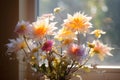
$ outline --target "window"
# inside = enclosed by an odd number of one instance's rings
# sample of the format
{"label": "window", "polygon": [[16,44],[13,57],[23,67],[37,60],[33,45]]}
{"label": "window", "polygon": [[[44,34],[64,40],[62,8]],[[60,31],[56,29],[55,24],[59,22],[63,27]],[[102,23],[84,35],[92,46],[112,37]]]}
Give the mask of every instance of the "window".
{"label": "window", "polygon": [[[120,2],[119,0],[89,0],[59,0],[36,0],[38,1],[37,14],[38,12],[37,16],[40,16],[45,13],[52,13],[54,8],[57,7],[63,8],[62,9],[62,10],[60,14],[65,18],[66,18],[66,14],[68,13],[73,14],[78,11],[85,12],[85,14],[89,14],[88,15],[93,17],[92,21],[93,25],[95,28],[99,28],[104,30],[108,33],[104,36],[103,35],[102,41],[103,39],[104,43],[109,44],[109,46],[111,46],[115,48],[116,49],[112,51],[113,57],[107,57],[106,56],[105,61],[102,62],[95,58],[98,58],[96,57],[89,62],[90,63],[97,63],[101,65],[112,65],[116,66],[120,65],[120,55],[119,51],[120,53],[120,47],[119,49],[120,45],[119,41],[120,37],[119,35],[120,33],[119,34],[120,27],[119,29],[120,21],[119,23],[120,19],[120,14],[119,16],[120,12],[119,10],[120,4],[119,6]],[[96,61],[97,60],[99,61]]]}
{"label": "window", "polygon": [[[120,67],[114,67],[113,69],[113,65],[115,66],[120,65],[120,57],[119,59],[120,53],[119,55],[120,49],[119,50],[120,45],[119,40],[120,39],[119,32],[120,28],[118,27],[120,23],[120,14],[119,7],[120,1],[118,0],[73,0],[75,1],[71,0],[19,0],[20,8],[20,14],[19,16],[20,20],[24,19],[22,20],[34,21],[34,17],[35,18],[38,16],[40,16],[45,13],[52,13],[54,8],[57,7],[61,7],[62,9],[61,15],[64,15],[65,19],[67,13],[73,14],[77,11],[86,12],[84,13],[90,15],[88,16],[93,16],[93,21],[92,19],[93,26],[97,28],[101,28],[106,31],[108,32],[107,37],[103,36],[104,43],[107,43],[112,44],[110,45],[116,49],[113,51],[112,52],[114,56],[112,57],[107,57],[104,62],[97,61],[94,59],[98,58],[96,57],[88,63],[93,63],[91,62],[97,63],[101,65],[112,65],[108,67],[102,67],[103,69],[102,69],[104,72],[104,68],[105,68],[106,72],[103,74],[102,75],[94,72],[89,73],[85,75],[84,73],[83,76],[87,77],[91,80],[102,80],[100,79],[107,80],[119,80],[119,75],[120,71],[119,69]],[[21,58],[19,62],[19,80],[24,80],[26,75],[25,68],[26,70],[26,64],[21,60],[23,60],[21,55]],[[34,79],[33,77],[29,75],[30,78],[27,79],[31,80]],[[86,78],[82,80],[86,80],[88,78]],[[90,77],[90,76],[94,76],[95,77]],[[101,70],[101,66],[100,69]],[[33,8],[30,8],[31,7]]]}

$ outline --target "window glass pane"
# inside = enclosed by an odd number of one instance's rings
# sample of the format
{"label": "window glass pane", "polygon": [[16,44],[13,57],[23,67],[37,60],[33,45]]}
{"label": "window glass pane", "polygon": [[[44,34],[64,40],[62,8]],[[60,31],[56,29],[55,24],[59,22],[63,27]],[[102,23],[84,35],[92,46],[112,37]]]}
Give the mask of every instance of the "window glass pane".
{"label": "window glass pane", "polygon": [[[93,27],[102,29],[103,30],[107,32],[107,34],[103,36],[102,35],[102,39],[105,44],[109,44],[109,46],[111,46],[115,48],[116,49],[112,51],[113,57],[106,56],[105,60],[101,62],[102,61],[98,61],[100,60],[96,58],[98,57],[96,57],[89,62],[90,63],[95,62],[93,63],[97,63],[103,65],[120,65],[120,41],[119,43],[120,37],[120,9],[119,11],[120,4],[120,0],[38,0],[39,4],[38,6],[39,6],[37,10],[38,10],[38,16],[40,16],[45,13],[52,13],[54,8],[58,7],[62,8],[62,9],[61,13],[60,13],[63,18],[65,18],[68,16],[65,14],[70,13],[72,15],[76,12],[80,11],[86,13],[84,14],[88,14],[88,16],[92,16],[93,17],[92,21],[93,25]],[[58,20],[60,19],[59,17]]]}

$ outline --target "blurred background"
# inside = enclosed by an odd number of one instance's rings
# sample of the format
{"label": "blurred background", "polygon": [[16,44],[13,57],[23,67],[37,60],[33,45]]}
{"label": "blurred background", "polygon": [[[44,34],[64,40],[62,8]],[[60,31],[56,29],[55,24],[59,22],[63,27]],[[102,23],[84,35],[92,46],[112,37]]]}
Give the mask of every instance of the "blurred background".
{"label": "blurred background", "polygon": [[[101,39],[102,41],[103,39],[103,43],[107,44],[112,47],[116,49],[111,52],[114,56],[113,57],[109,57],[109,56],[104,59],[106,60],[102,62],[97,59],[97,56],[88,63],[96,63],[102,65],[108,65],[119,66],[120,64],[120,33],[120,9],[119,11],[120,4],[120,0],[73,0],[53,0],[38,0],[37,15],[38,16],[40,16],[45,13],[52,13],[54,8],[58,7],[62,8],[61,9],[60,15],[64,18],[66,18],[68,13],[72,15],[76,12],[83,12],[89,16],[92,16],[92,20],[91,23],[92,23],[94,28],[102,29],[103,30],[107,32],[107,34],[103,35]],[[58,17],[59,15],[57,17],[60,21],[62,20]],[[59,27],[61,27],[60,25]]]}

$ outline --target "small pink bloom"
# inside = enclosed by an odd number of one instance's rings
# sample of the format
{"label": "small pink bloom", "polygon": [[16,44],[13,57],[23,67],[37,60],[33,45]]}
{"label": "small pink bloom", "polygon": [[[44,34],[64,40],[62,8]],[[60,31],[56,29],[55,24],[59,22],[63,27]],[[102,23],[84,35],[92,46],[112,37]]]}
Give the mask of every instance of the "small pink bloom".
{"label": "small pink bloom", "polygon": [[51,51],[52,50],[53,42],[52,40],[50,40],[46,41],[43,45],[42,50],[48,52],[46,51]]}
{"label": "small pink bloom", "polygon": [[72,56],[71,57],[71,58],[79,60],[85,57],[86,53],[86,49],[85,46],[78,46],[77,44],[73,44],[69,46],[67,50],[68,55]]}

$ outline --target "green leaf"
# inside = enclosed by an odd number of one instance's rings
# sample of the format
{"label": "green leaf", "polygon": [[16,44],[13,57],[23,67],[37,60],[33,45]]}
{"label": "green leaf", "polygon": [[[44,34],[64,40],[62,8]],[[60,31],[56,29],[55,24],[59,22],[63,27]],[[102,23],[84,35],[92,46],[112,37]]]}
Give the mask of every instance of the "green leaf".
{"label": "green leaf", "polygon": [[46,72],[46,68],[45,63],[41,65],[41,68],[42,72]]}

